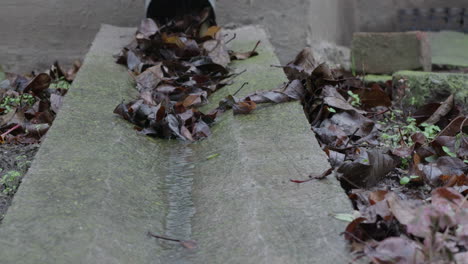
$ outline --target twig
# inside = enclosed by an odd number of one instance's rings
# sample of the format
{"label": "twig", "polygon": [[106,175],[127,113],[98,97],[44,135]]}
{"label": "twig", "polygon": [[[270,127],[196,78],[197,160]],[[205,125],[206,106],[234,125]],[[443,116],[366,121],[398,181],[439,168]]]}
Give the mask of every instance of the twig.
{"label": "twig", "polygon": [[180,242],[178,243],[182,242],[182,240],[170,238],[154,234],[150,232],[148,232],[148,236],[149,236],[163,240],[176,242]]}
{"label": "twig", "polygon": [[468,117],[465,117],[464,121],[461,123],[460,128],[460,132],[463,136],[463,129],[466,122],[467,120],[468,122]]}
{"label": "twig", "polygon": [[342,177],[338,179],[341,180],[339,181],[344,180],[349,184],[356,188],[356,189],[360,189],[363,188],[359,186],[347,178],[346,177]]}
{"label": "twig", "polygon": [[236,96],[245,86],[249,84],[250,83],[246,82],[242,84],[242,86],[231,96]]}
{"label": "twig", "polygon": [[235,39],[237,35],[236,34],[235,32],[234,35],[231,39],[230,39],[225,42],[225,44],[227,44]]}
{"label": "twig", "polygon": [[382,115],[392,110],[389,108],[386,109],[386,110],[379,112],[375,113],[371,118],[374,118],[380,115]]}
{"label": "twig", "polygon": [[276,65],[270,65],[270,67],[279,68],[284,68],[288,66]]}
{"label": "twig", "polygon": [[154,234],[150,232],[148,232],[148,236],[167,241],[177,242],[178,243],[182,246],[188,249],[193,249],[197,248],[197,244],[196,241],[190,240],[182,240],[170,238]]}
{"label": "twig", "polygon": [[250,52],[253,53],[254,53],[260,44],[262,42],[259,40],[256,44],[252,51]]}
{"label": "twig", "polygon": [[351,140],[351,138],[355,136],[356,134],[360,129],[361,128],[357,128],[353,133],[353,134],[348,137],[348,140],[344,147],[346,149],[348,146]]}
{"label": "twig", "polygon": [[3,139],[9,134],[20,127],[22,126],[19,124],[15,125],[15,126],[4,133],[0,135],[0,138]]}
{"label": "twig", "polygon": [[401,138],[400,143],[401,144],[407,146],[406,142],[404,140],[404,136],[402,132],[400,127],[398,127],[398,130]]}
{"label": "twig", "polygon": [[299,184],[308,182],[314,180],[322,180],[324,179],[332,173],[334,169],[333,168],[329,168],[329,169],[320,175],[317,176],[309,175],[309,179],[305,180],[291,180],[293,179],[289,180],[294,183],[298,183]]}
{"label": "twig", "polygon": [[225,82],[223,79],[223,83],[228,83],[234,79],[247,71],[245,68],[244,70],[238,73],[235,73],[230,76],[232,77],[228,77],[230,78],[225,80]]}

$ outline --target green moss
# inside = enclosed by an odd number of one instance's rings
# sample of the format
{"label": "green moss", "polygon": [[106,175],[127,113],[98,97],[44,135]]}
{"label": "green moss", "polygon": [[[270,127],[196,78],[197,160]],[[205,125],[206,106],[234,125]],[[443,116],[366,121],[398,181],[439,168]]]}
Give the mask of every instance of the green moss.
{"label": "green moss", "polygon": [[463,105],[466,97],[468,97],[468,74],[438,73],[423,72],[411,71],[401,71],[393,74],[393,81],[396,85],[400,80],[404,80],[407,87],[406,95],[403,102],[408,104],[412,104],[418,106],[431,101],[440,101],[440,97],[442,97],[454,94],[457,101]]}
{"label": "green moss", "polygon": [[392,80],[392,76],[390,75],[366,75],[363,79],[364,82],[368,84],[377,83],[385,83],[390,80]]}

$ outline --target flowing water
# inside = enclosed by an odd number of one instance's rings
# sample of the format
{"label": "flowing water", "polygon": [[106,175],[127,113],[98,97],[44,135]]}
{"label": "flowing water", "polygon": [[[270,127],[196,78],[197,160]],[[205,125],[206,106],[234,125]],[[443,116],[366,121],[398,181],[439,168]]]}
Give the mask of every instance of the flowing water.
{"label": "flowing water", "polygon": [[[169,163],[168,173],[165,178],[165,184],[167,192],[168,210],[166,218],[166,225],[165,236],[172,238],[183,240],[191,240],[192,231],[191,226],[191,220],[195,213],[195,208],[192,199],[192,188],[195,164],[194,160],[193,151],[189,144],[174,144],[169,153],[168,165]],[[177,263],[189,263],[186,257],[187,249],[182,248],[178,243],[170,242],[163,242],[165,246],[169,250],[166,256],[167,261],[177,261]]]}

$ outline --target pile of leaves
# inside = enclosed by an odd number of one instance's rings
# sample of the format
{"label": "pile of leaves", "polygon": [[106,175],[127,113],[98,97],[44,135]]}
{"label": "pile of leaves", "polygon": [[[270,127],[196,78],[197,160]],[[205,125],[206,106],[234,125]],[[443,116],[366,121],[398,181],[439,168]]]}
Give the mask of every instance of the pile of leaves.
{"label": "pile of leaves", "polygon": [[81,65],[77,61],[70,70],[64,71],[56,61],[47,72],[37,74],[33,72],[29,75],[22,75],[11,73],[6,73],[6,79],[0,82],[0,143],[17,144],[34,144],[39,143],[50,127],[62,105],[63,97],[67,92]]}
{"label": "pile of leaves", "polygon": [[226,46],[226,37],[213,19],[211,8],[206,8],[199,12],[195,11],[175,18],[164,24],[160,24],[151,18],[144,19],[139,27],[134,40],[124,48],[118,58],[117,62],[127,66],[130,73],[136,83],[136,87],[139,93],[139,98],[128,103],[122,103],[116,107],[114,112],[135,125],[136,129],[145,135],[167,139],[174,138],[191,141],[201,140],[211,135],[210,125],[214,123],[217,116],[237,103],[228,100],[221,106],[206,114],[201,112],[197,108],[207,103],[210,95],[230,83],[235,74],[230,73],[228,65],[232,60],[243,60],[257,55],[256,49],[258,45],[250,52],[238,53],[228,50]]}
{"label": "pile of leaves", "polygon": [[305,113],[322,148],[328,156],[333,169],[304,181],[292,180],[297,183],[321,179],[334,172],[351,200],[356,210],[354,214],[340,214],[335,217],[350,222],[344,234],[357,258],[366,256],[372,263],[465,263],[468,258],[468,139],[467,135],[468,118],[454,102],[453,95],[441,103],[435,102],[419,107],[403,106],[394,95],[403,93],[395,89],[406,89],[391,83],[366,85],[361,81],[340,71],[332,71],[324,64],[317,64],[310,50],[305,49],[284,70],[292,84],[299,82],[304,86],[302,101]]}

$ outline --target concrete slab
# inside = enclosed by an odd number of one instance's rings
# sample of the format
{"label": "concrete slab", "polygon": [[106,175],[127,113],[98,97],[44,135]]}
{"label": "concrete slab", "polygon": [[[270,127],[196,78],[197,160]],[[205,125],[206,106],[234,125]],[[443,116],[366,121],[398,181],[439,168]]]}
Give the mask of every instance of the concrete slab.
{"label": "concrete slab", "polygon": [[[135,29],[103,26],[95,41],[73,86],[66,98],[63,107],[36,158],[0,228],[0,249],[1,263],[84,263],[89,264],[150,263],[347,263],[350,259],[346,252],[344,239],[339,235],[347,224],[333,218],[333,213],[351,212],[351,205],[335,179],[300,185],[290,183],[289,178],[304,178],[310,173],[321,173],[329,166],[312,133],[300,106],[297,102],[262,108],[248,116],[223,115],[213,129],[213,136],[205,141],[189,145],[178,141],[156,140],[138,135],[128,123],[111,113],[118,102],[133,98],[136,92],[125,69],[114,63],[113,55],[130,40]],[[262,41],[258,56],[246,61],[235,62],[232,66],[238,70],[246,69],[233,86],[223,88],[210,99],[213,106],[220,98],[235,91],[245,80],[250,83],[239,95],[275,87],[286,79],[281,70],[269,66],[279,64],[264,31],[254,26],[234,30],[238,37],[232,43],[235,50],[250,50],[258,40]],[[197,240],[198,249],[188,250],[175,243],[158,241],[145,235],[148,231],[176,238]],[[212,154],[218,154],[216,158],[206,159]]]}
{"label": "concrete slab", "polygon": [[468,68],[468,34],[463,33],[459,32],[447,31],[443,31],[439,32],[433,32],[429,33],[431,43],[432,53],[432,63],[436,65],[454,67],[464,67]]}
{"label": "concrete slab", "polygon": [[432,66],[431,61],[431,51],[429,39],[425,32],[413,31],[415,32],[370,33],[364,32],[354,33],[352,44],[352,64],[356,71],[371,74],[391,74],[400,70],[419,70],[430,71]]}
{"label": "concrete slab", "polygon": [[393,83],[395,87],[394,95],[400,96],[404,96],[403,102],[413,105],[418,106],[431,101],[440,101],[440,98],[445,98],[454,93],[457,102],[462,106],[466,105],[465,101],[468,96],[468,74],[442,73],[421,72],[413,71],[400,71],[393,74]]}

